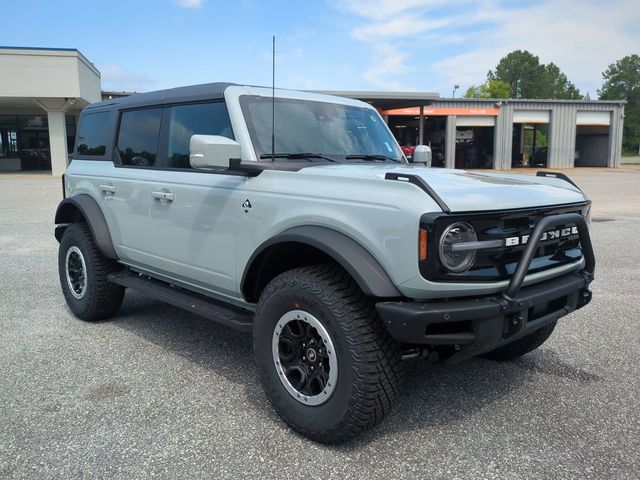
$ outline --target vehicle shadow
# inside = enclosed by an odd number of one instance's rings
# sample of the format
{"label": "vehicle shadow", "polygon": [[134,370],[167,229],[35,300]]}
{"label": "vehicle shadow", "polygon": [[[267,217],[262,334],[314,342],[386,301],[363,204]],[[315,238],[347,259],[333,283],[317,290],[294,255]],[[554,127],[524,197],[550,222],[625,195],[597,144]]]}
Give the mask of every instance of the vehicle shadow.
{"label": "vehicle shadow", "polygon": [[[587,383],[602,380],[597,376],[563,363],[553,350],[543,348],[514,362],[502,363],[481,359],[473,359],[454,366],[433,365],[425,361],[414,360],[406,363],[404,384],[395,405],[384,423],[351,442],[331,448],[347,451],[356,449],[382,436],[453,424],[522,388],[533,375],[547,374]],[[251,335],[231,330],[206,319],[132,292],[127,292],[124,303],[115,325],[137,335],[143,339],[214,372],[246,390],[248,401],[257,414],[268,421],[281,422],[262,391],[256,395],[256,387],[259,381],[253,358]]]}

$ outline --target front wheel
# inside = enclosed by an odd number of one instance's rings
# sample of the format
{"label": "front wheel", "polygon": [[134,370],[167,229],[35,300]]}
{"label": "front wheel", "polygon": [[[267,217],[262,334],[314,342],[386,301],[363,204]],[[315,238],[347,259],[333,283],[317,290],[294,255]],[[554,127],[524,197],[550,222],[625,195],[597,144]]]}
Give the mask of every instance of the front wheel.
{"label": "front wheel", "polygon": [[122,268],[117,262],[102,255],[95,245],[90,231],[86,223],[76,223],[68,226],[62,236],[59,248],[58,260],[60,284],[66,301],[71,311],[79,318],[86,321],[96,321],[112,316],[121,306],[124,295],[124,288],[109,281],[107,275]]}
{"label": "front wheel", "polygon": [[362,292],[346,272],[334,266],[320,265],[295,269],[284,273],[272,280],[262,293],[258,306],[254,331],[254,349],[260,377],[268,397],[278,413],[294,430],[316,441],[334,443],[350,438],[380,422],[389,410],[398,390],[401,378],[401,365],[398,344],[389,337],[372,303]]}

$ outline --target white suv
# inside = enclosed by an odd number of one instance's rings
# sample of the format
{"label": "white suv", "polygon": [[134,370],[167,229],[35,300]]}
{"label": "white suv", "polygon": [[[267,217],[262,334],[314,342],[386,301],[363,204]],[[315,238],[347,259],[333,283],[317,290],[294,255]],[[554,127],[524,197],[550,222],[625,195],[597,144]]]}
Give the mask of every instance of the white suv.
{"label": "white suv", "polygon": [[[408,162],[378,112],[360,101],[301,92],[269,89],[218,83],[147,93],[91,105],[81,113],[74,156],[63,178],[65,196],[56,213],[56,238],[60,241],[59,268],[62,290],[71,311],[82,320],[94,321],[115,315],[128,287],[237,329],[253,333],[255,358],[266,393],[279,414],[296,430],[318,441],[335,442],[351,437],[382,420],[399,389],[403,359],[423,356],[453,363],[479,354],[506,361],[535,349],[549,337],[559,318],[588,303],[595,262],[587,226],[590,203],[578,187],[561,174],[518,175],[438,169]],[[418,149],[413,161],[429,159],[424,149]]]}

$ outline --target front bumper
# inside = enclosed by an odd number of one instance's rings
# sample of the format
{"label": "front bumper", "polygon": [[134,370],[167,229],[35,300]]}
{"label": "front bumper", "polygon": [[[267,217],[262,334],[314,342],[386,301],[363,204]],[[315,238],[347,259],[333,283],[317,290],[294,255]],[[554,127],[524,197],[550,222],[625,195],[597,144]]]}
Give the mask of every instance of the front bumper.
{"label": "front bumper", "polygon": [[582,271],[522,289],[517,297],[509,302],[497,296],[448,301],[420,302],[380,302],[376,306],[388,332],[397,341],[410,345],[453,346],[457,352],[450,360],[459,360],[485,353],[529,334],[586,305],[591,300],[590,277]]}
{"label": "front bumper", "polygon": [[[379,302],[376,307],[390,335],[399,342],[412,345],[427,345],[431,347],[453,346],[455,353],[446,360],[450,362],[482,354],[521,338],[586,305],[591,299],[591,292],[588,287],[593,279],[595,259],[587,226],[583,216],[576,214],[562,214],[542,218],[535,226],[528,244],[505,291],[499,295],[453,300],[442,300],[426,302]],[[524,288],[522,285],[543,233],[549,227],[573,222],[578,228],[585,265],[583,270]]]}

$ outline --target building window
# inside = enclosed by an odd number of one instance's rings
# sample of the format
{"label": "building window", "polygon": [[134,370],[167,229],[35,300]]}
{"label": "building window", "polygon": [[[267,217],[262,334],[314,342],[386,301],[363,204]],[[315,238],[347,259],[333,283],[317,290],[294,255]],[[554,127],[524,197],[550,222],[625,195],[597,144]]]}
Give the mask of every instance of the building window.
{"label": "building window", "polygon": [[45,115],[37,115],[33,116],[19,116],[19,127],[21,131],[32,130],[48,130],[48,117]]}
{"label": "building window", "polygon": [[101,112],[103,113],[87,114],[82,116],[79,129],[76,145],[76,154],[82,156],[104,156],[106,152],[107,138],[108,137],[110,112]]}
{"label": "building window", "polygon": [[2,115],[0,118],[0,158],[18,158],[18,151],[17,134],[18,130],[17,125],[17,116]]}
{"label": "building window", "polygon": [[162,114],[162,108],[151,108],[146,109],[123,112],[121,116],[119,133],[118,138],[118,150],[121,164],[126,165],[142,167],[150,167],[154,165],[156,160],[159,134]]}
{"label": "building window", "polygon": [[223,102],[213,103],[182,105],[171,107],[169,127],[168,156],[168,168],[191,168],[189,156],[190,151],[189,147],[191,136],[195,134],[218,135],[230,138],[234,138],[226,106]]}

